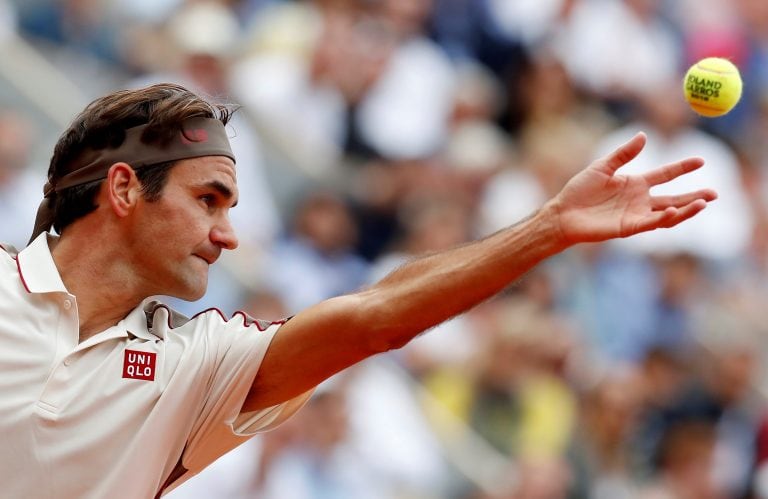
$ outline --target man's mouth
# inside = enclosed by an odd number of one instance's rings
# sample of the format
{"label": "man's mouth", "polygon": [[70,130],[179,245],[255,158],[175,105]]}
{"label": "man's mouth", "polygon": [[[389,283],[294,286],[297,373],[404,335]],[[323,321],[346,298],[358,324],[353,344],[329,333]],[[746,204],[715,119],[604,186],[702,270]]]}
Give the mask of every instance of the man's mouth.
{"label": "man's mouth", "polygon": [[214,258],[209,259],[205,257],[198,254],[195,254],[196,257],[206,262],[208,265],[212,265],[214,263],[216,259]]}

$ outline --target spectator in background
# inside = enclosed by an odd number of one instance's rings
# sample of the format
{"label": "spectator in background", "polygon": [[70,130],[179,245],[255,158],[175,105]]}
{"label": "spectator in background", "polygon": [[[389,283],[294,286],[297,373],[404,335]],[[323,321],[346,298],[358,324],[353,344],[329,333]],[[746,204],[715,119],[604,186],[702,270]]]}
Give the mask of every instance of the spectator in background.
{"label": "spectator in background", "polygon": [[357,139],[381,157],[392,159],[419,159],[434,155],[445,142],[448,131],[447,126],[453,103],[455,74],[449,59],[439,47],[426,36],[426,23],[433,9],[433,0],[377,0],[373,5],[372,16],[393,39],[395,44],[390,58],[384,63],[381,75],[373,84],[368,93],[351,108],[351,131],[359,133]]}
{"label": "spectator in background", "polygon": [[[551,314],[524,295],[507,297],[497,300],[491,311],[488,335],[482,336],[483,346],[474,359],[473,365],[475,384],[473,388],[473,398],[469,411],[471,424],[498,450],[508,456],[523,459],[558,458],[564,455],[573,435],[576,411],[575,399],[569,387],[565,369],[572,350],[571,332]],[[547,343],[536,340],[541,335],[547,336]]]}
{"label": "spectator in background", "polygon": [[17,16],[15,8],[8,0],[0,0],[0,43],[4,43],[13,36],[16,35],[17,27]]}
{"label": "spectator in background", "polygon": [[[571,352],[568,334],[549,316],[527,297],[513,296],[499,299],[481,308],[487,312],[491,328],[486,336],[480,336],[484,346],[473,364],[470,404],[466,409],[471,426],[494,448],[510,460],[504,477],[497,477],[493,491],[480,492],[470,497],[485,499],[525,499],[532,498],[565,499],[574,487],[574,469],[565,456],[574,434],[576,410],[574,394],[565,378],[564,367]],[[552,342],[539,342],[534,339],[540,334],[551,336]]]}
{"label": "spectator in background", "polygon": [[685,420],[677,423],[665,430],[658,458],[659,468],[652,482],[640,491],[639,499],[648,499],[686,498],[695,499],[724,499],[731,496],[725,496],[717,489],[714,479],[715,431],[712,422],[695,420]]}
{"label": "spectator in background", "polygon": [[0,108],[0,211],[3,221],[0,231],[3,240],[19,248],[24,247],[29,238],[30,228],[33,224],[36,210],[34,200],[40,196],[40,187],[44,182],[44,174],[34,169],[30,163],[30,157],[34,133],[33,126],[26,116],[17,112]]}
{"label": "spectator in background", "polygon": [[544,269],[551,279],[558,310],[571,319],[579,337],[591,361],[601,366],[636,362],[642,358],[656,325],[656,306],[658,302],[658,277],[653,265],[649,260],[606,245],[587,245],[553,260]]}
{"label": "spectator in background", "polygon": [[[504,12],[515,11],[517,6],[524,4],[523,9],[517,9],[519,13],[529,7],[528,12],[546,10],[559,0],[548,2],[512,2],[484,0],[434,0],[434,7],[430,21],[430,31],[432,36],[454,62],[475,61],[487,67],[501,82],[516,78],[516,74],[525,61],[527,48],[517,31],[507,29],[505,22],[514,16],[504,16]],[[519,18],[521,25],[532,25],[531,18]],[[537,8],[543,5],[543,9]]]}
{"label": "spectator in background", "polygon": [[121,59],[119,51],[119,27],[108,2],[103,2],[96,0],[64,0],[56,2],[17,2],[20,29],[26,33],[47,42],[111,64],[119,63]]}
{"label": "spectator in background", "polygon": [[[705,426],[711,435],[706,439],[711,447],[689,466],[696,465],[702,479],[702,484],[711,490],[713,497],[746,497],[751,483],[761,401],[755,397],[752,387],[756,374],[755,341],[747,324],[719,307],[711,305],[698,327],[697,334],[702,346],[688,352],[685,363],[670,361],[671,357],[658,351],[646,361],[648,367],[655,365],[655,373],[663,375],[647,393],[648,403],[638,426],[637,447],[639,462],[651,463],[650,469],[662,476],[669,471],[665,456],[669,450],[669,438],[673,438],[679,428],[685,428],[692,423]],[[681,475],[673,479],[674,487],[695,487],[690,477]],[[683,473],[684,463],[678,463],[681,467],[672,474]]]}
{"label": "spectator in background", "polygon": [[392,496],[385,490],[371,469],[367,467],[367,461],[357,454],[351,443],[346,391],[343,382],[323,385],[308,403],[300,416],[287,428],[292,435],[279,437],[285,443],[260,463],[263,480],[251,492],[252,496],[264,499],[354,499],[360,498],[387,499]]}
{"label": "spectator in background", "polygon": [[658,256],[653,259],[657,274],[656,286],[658,292],[650,334],[647,338],[646,352],[655,348],[661,348],[680,355],[689,355],[696,346],[697,314],[702,307],[702,303],[709,303],[716,298],[707,292],[712,288],[712,278],[706,272],[705,264],[694,255],[682,253]]}
{"label": "spectator in background", "polygon": [[640,378],[633,366],[627,365],[600,372],[593,384],[587,387],[580,397],[580,416],[573,446],[568,453],[574,467],[574,497],[583,497],[593,499],[635,499],[638,491],[638,479],[632,442],[642,401],[642,392],[639,386]]}
{"label": "spectator in background", "polygon": [[[449,124],[449,136],[438,158],[444,165],[447,175],[453,176],[470,201],[473,213],[480,209],[479,218],[475,216],[475,226],[472,230],[474,235],[490,233],[485,216],[488,210],[484,204],[489,182],[496,177],[510,171],[515,160],[515,148],[511,136],[497,122],[505,99],[503,87],[486,68],[477,62],[463,61],[456,66],[456,89]],[[510,219],[519,219],[529,214],[533,207],[527,205],[524,213],[503,213]],[[500,192],[501,196],[494,198],[492,202],[508,203],[503,197],[506,192]],[[524,186],[516,194],[524,195]]]}
{"label": "spectator in background", "polygon": [[580,0],[575,3],[566,20],[562,21],[562,28],[555,32],[553,42],[560,59],[577,86],[611,103],[614,111],[620,114],[625,114],[639,94],[649,87],[654,87],[676,77],[682,60],[682,52],[675,26],[668,23],[665,18],[666,1],[658,0]]}
{"label": "spectator in background", "polygon": [[493,19],[498,30],[509,40],[519,40],[527,47],[536,47],[543,43],[562,28],[563,24],[567,20],[575,6],[579,4],[579,0],[519,0],[515,2],[508,2],[504,0],[482,0],[487,6],[489,18]]}
{"label": "spectator in background", "polygon": [[[354,195],[356,212],[361,236],[358,250],[366,259],[377,260],[392,252],[402,252],[403,248],[397,246],[411,237],[411,221],[402,215],[418,205],[431,205],[441,199],[450,199],[471,219],[488,180],[508,163],[511,146],[508,134],[494,122],[503,98],[501,87],[486,68],[476,63],[465,61],[455,69],[456,79],[451,104],[451,110],[447,119],[445,143],[435,155],[419,160],[388,160],[384,158],[363,163],[355,171],[352,191]],[[468,237],[485,233],[481,230],[468,227],[460,230]],[[412,250],[406,250],[406,254],[413,254]]]}
{"label": "spectator in background", "polygon": [[[351,31],[357,11],[349,4],[327,5],[322,2],[301,2],[297,3],[280,3],[265,8],[258,14],[246,35],[243,53],[233,68],[231,82],[235,98],[259,122],[268,124],[269,138],[303,167],[309,176],[317,178],[334,174],[341,159],[346,131],[345,100],[343,93],[334,80],[343,76],[336,74],[347,61],[342,55],[350,47],[354,47]],[[345,69],[344,75],[351,74]]]}
{"label": "spectator in background", "polygon": [[525,458],[520,460],[519,465],[515,467],[516,478],[515,484],[507,490],[498,494],[480,494],[472,497],[475,499],[566,499],[572,483],[573,477],[567,462],[558,456],[548,456],[536,458]]}
{"label": "spectator in background", "polygon": [[669,407],[673,406],[689,384],[692,375],[688,358],[677,353],[659,348],[649,350],[638,363],[640,407],[632,437],[631,447],[634,460],[632,464],[640,480],[645,481],[652,476],[656,467],[655,460],[667,421],[664,416]]}
{"label": "spectator in background", "polygon": [[293,314],[322,300],[357,290],[366,280],[367,263],[352,252],[357,235],[351,214],[342,198],[330,192],[316,191],[303,196],[295,210],[288,232],[275,243],[268,261],[269,275],[266,283],[281,299],[289,313]]}
{"label": "spectator in background", "polygon": [[700,385],[690,388],[685,399],[697,401],[700,406],[710,405],[714,419],[716,444],[712,474],[716,488],[728,497],[744,497],[748,495],[753,476],[759,420],[764,411],[765,400],[755,384],[759,381],[760,337],[748,319],[744,317],[727,302],[720,298],[700,313],[696,331],[701,353],[694,356]]}
{"label": "spectator in background", "polygon": [[[738,155],[743,175],[745,192],[749,199],[755,218],[755,226],[750,248],[749,258],[745,260],[745,267],[762,276],[768,268],[768,160],[768,145],[764,139],[768,130],[768,99],[759,105],[754,119],[750,123],[750,130],[741,135],[738,141],[733,144]],[[748,275],[743,278],[751,279]]]}
{"label": "spectator in background", "polygon": [[[547,130],[566,128],[588,146],[614,126],[616,121],[606,110],[604,101],[585,91],[583,87],[578,86],[572,74],[568,73],[567,64],[558,58],[556,51],[549,44],[531,50],[527,62],[520,71],[517,84],[507,86],[507,100],[512,102],[517,114],[510,116],[510,126],[517,132],[523,145],[530,137],[543,136]],[[581,133],[574,128],[580,127]]]}
{"label": "spectator in background", "polygon": [[354,3],[305,4],[297,9],[293,6],[268,9],[260,26],[272,19],[283,19],[289,15],[293,29],[304,29],[317,34],[315,47],[298,53],[270,50],[255,52],[242,63],[236,73],[236,87],[243,103],[264,117],[276,120],[279,126],[293,134],[297,127],[307,132],[298,134],[302,141],[326,155],[334,146],[354,155],[403,159],[420,158],[435,153],[445,136],[447,116],[452,95],[452,67],[442,51],[424,36],[424,23],[431,8],[429,0],[417,1],[381,0],[366,8]]}

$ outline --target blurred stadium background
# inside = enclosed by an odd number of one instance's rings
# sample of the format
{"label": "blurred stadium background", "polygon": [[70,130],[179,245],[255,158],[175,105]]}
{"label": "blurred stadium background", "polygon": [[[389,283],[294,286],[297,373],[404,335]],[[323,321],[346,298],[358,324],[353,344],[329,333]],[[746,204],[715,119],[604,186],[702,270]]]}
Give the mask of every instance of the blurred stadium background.
{"label": "blurred stadium background", "polygon": [[[214,305],[231,312],[240,308],[261,319],[281,319],[319,300],[365,286],[412,256],[487,235],[530,214],[576,171],[638,130],[648,133],[649,146],[625,171],[634,172],[688,155],[705,157],[705,168],[668,188],[679,192],[691,185],[717,188],[721,198],[696,219],[675,229],[606,244],[578,246],[538,267],[501,296],[424,335],[405,348],[364,362],[321,386],[307,407],[287,424],[240,447],[168,496],[175,498],[359,499],[768,498],[768,385],[766,375],[768,273],[768,1],[759,0],[0,0],[0,240],[24,247],[31,229],[53,143],[75,114],[92,99],[112,90],[162,81],[180,82],[212,99],[242,106],[230,128],[242,196],[233,216],[242,244],[211,276],[210,292],[198,303],[173,303],[187,314]],[[726,56],[740,67],[746,87],[741,103],[726,117],[704,120],[685,107],[681,77],[692,62],[704,56]]]}

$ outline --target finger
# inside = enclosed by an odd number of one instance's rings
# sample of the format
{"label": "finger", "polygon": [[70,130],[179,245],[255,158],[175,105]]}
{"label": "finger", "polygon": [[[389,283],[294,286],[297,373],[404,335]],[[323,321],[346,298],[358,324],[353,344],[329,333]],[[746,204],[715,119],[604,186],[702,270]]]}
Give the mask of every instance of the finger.
{"label": "finger", "polygon": [[658,168],[643,174],[644,180],[651,186],[657,185],[668,182],[680,176],[698,169],[704,164],[704,159],[697,157],[692,157]]}
{"label": "finger", "polygon": [[681,208],[698,199],[701,199],[707,202],[717,199],[717,194],[714,190],[708,189],[702,189],[697,191],[679,195],[661,196],[656,196],[651,198],[651,206],[654,211],[664,210],[669,207]]}
{"label": "finger", "polygon": [[598,169],[607,175],[611,176],[622,166],[628,163],[638,155],[645,145],[647,138],[643,132],[637,132],[631,139],[603,158],[599,163]]}
{"label": "finger", "polygon": [[672,227],[694,216],[703,210],[707,206],[707,202],[702,199],[698,199],[680,208],[674,207],[668,207],[662,211],[656,211],[644,218],[642,222],[638,223],[634,229],[633,234],[661,228],[667,228]]}
{"label": "finger", "polygon": [[706,208],[708,204],[705,200],[697,200],[681,208],[668,208],[663,212],[668,215],[665,227],[672,227],[682,222],[691,218]]}

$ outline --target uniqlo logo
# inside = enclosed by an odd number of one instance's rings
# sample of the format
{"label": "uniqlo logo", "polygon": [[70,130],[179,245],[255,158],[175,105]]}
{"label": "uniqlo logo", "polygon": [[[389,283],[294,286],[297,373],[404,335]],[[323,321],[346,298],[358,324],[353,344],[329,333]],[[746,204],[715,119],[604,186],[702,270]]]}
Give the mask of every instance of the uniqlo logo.
{"label": "uniqlo logo", "polygon": [[145,352],[130,350],[125,350],[124,359],[123,378],[144,380],[149,381],[154,381],[156,365],[156,353],[150,352]]}

